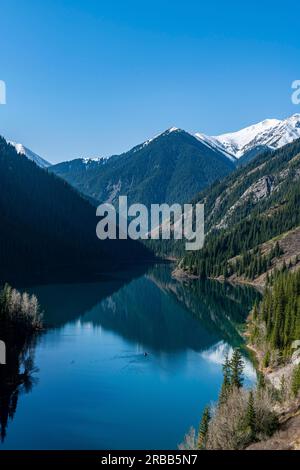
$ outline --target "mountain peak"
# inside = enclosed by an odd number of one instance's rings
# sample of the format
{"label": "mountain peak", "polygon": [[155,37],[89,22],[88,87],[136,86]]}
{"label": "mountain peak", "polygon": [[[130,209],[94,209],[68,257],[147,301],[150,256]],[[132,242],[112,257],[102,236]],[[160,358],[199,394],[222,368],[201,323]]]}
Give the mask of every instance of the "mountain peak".
{"label": "mountain peak", "polygon": [[264,127],[267,127],[275,125],[281,122],[282,121],[275,118],[269,118],[264,120],[260,123],[256,124],[253,126],[252,127],[256,126],[260,124]]}
{"label": "mountain peak", "polygon": [[300,137],[300,114],[294,114],[294,115],[284,120],[272,119],[267,119],[242,129],[236,132],[228,133],[212,137],[224,150],[238,158],[239,158],[256,148],[267,148],[274,150],[294,141]]}
{"label": "mountain peak", "polygon": [[235,165],[215,148],[209,148],[198,141],[190,134],[176,127],[171,127],[157,136],[119,155],[115,155],[102,164],[103,160],[98,160],[93,164],[88,160],[81,160],[55,165],[49,170],[63,178],[90,199],[99,202],[106,202],[117,204],[120,195],[127,195],[129,204],[137,201],[146,205],[177,202],[182,203],[188,201],[201,190],[234,170]]}
{"label": "mountain peak", "polygon": [[293,114],[290,118],[285,119],[288,121],[299,121],[300,119],[300,114],[298,113]]}
{"label": "mountain peak", "polygon": [[225,149],[223,145],[214,137],[209,137],[202,133],[197,133],[193,136],[203,144],[210,148],[211,148],[220,152],[232,161],[234,162],[236,161],[236,157],[231,153]]}
{"label": "mountain peak", "polygon": [[184,132],[184,131],[176,127],[171,127],[166,130],[151,138],[147,140],[141,144],[136,146],[131,150],[134,152],[136,152],[142,149],[155,141],[160,138],[172,134],[170,133],[179,132]]}
{"label": "mountain peak", "polygon": [[172,127],[166,130],[168,131],[165,132],[169,133],[176,132],[176,131],[180,131],[182,130],[176,127]]}
{"label": "mountain peak", "polygon": [[26,147],[22,144],[11,141],[7,141],[7,143],[13,146],[19,155],[22,155],[26,157],[30,160],[32,161],[42,168],[47,168],[52,165],[47,161]]}
{"label": "mountain peak", "polygon": [[172,134],[173,133],[185,133],[186,131],[177,127],[171,127],[169,128],[163,132],[159,134],[153,139],[151,140],[157,139],[157,138]]}

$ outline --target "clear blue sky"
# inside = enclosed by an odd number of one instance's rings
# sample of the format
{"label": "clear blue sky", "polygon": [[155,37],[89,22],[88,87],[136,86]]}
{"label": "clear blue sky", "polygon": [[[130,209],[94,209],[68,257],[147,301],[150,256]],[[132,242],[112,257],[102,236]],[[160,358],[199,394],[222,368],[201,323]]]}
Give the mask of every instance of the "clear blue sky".
{"label": "clear blue sky", "polygon": [[5,80],[7,87],[7,106],[0,106],[0,134],[23,143],[52,162],[56,162],[81,156],[107,155],[121,152],[171,126],[213,134],[235,130],[268,117],[282,118],[300,111],[300,107],[291,103],[291,82],[300,78],[300,40],[299,25],[300,1],[275,2],[266,0],[249,2],[225,1],[106,0],[0,0],[0,80]]}

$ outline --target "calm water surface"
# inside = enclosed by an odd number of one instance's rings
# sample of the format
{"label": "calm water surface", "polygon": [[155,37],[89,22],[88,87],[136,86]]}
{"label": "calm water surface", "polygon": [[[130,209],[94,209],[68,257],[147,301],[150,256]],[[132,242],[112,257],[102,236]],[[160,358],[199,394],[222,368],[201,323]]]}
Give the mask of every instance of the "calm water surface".
{"label": "calm water surface", "polygon": [[[175,449],[191,425],[197,426],[204,406],[217,398],[222,379],[222,361],[227,350],[242,344],[241,325],[258,294],[249,287],[234,287],[211,281],[204,282],[194,281],[178,282],[172,279],[170,266],[158,265],[141,274],[136,272],[123,273],[102,282],[48,285],[26,288],[37,295],[43,308],[48,329],[34,344],[24,346],[22,360],[30,361],[31,379],[24,385],[9,389],[0,407],[2,441],[0,449]],[[255,381],[255,371],[246,357],[246,384]]]}

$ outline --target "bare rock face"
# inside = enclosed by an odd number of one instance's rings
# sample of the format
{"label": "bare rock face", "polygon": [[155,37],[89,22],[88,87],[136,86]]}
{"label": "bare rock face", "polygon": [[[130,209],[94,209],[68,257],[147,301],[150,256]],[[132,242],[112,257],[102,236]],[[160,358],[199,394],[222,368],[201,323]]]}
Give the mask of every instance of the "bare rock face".
{"label": "bare rock face", "polygon": [[[251,200],[255,203],[257,203],[263,199],[269,197],[276,188],[275,181],[275,177],[267,175],[262,177],[252,184],[242,195],[228,210],[225,216],[216,227],[218,229],[227,228],[231,218],[237,209],[243,205],[246,200]],[[221,203],[218,201],[219,205]]]}
{"label": "bare rock face", "polygon": [[111,204],[115,202],[121,191],[122,183],[121,179],[119,179],[119,181],[115,184],[112,182],[110,182],[107,186],[106,190],[108,194],[108,197],[106,201],[105,202]]}
{"label": "bare rock face", "polygon": [[273,192],[274,188],[274,178],[271,176],[266,175],[261,178],[248,188],[243,195],[241,199],[245,199],[250,196],[252,195],[254,199],[255,203],[269,196]]}

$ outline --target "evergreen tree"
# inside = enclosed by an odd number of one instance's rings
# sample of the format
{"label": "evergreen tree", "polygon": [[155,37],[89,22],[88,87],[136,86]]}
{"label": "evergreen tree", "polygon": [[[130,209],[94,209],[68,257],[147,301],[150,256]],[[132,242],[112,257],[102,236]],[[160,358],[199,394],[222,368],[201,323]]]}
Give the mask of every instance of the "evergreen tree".
{"label": "evergreen tree", "polygon": [[223,365],[223,381],[219,397],[219,405],[221,405],[225,403],[228,397],[228,396],[230,389],[231,382],[230,373],[231,375],[230,363],[229,359],[228,354],[226,354],[225,359],[225,361]]}
{"label": "evergreen tree", "polygon": [[255,321],[258,317],[258,309],[257,302],[255,302],[253,310],[253,318]]}
{"label": "evergreen tree", "polygon": [[278,290],[275,291],[275,301],[276,305],[275,314],[275,320],[273,332],[272,337],[272,344],[273,348],[280,348],[282,343],[281,340],[282,327],[284,319],[284,294],[283,289],[281,284],[280,283]]}
{"label": "evergreen tree", "polygon": [[14,147],[0,137],[0,212],[1,216],[0,245],[0,279],[24,278],[29,273],[33,278],[54,277],[57,281],[57,275],[63,276],[67,273],[74,275],[92,274],[107,270],[116,269],[119,264],[133,264],[137,261],[149,258],[150,253],[143,244],[133,240],[100,240],[96,237],[95,230],[97,222],[95,207],[64,181],[48,171],[40,168],[33,162],[17,153]]}
{"label": "evergreen tree", "polygon": [[204,410],[200,424],[199,428],[198,439],[198,449],[201,450],[205,449],[206,445],[207,437],[208,432],[209,422],[211,418],[210,411],[209,407],[207,405]]}
{"label": "evergreen tree", "polygon": [[264,389],[266,385],[264,375],[262,372],[258,371],[257,378],[257,388],[259,391]]}
{"label": "evergreen tree", "polygon": [[[283,170],[290,168],[291,162],[300,152],[300,140],[269,155],[261,156],[252,163],[201,193],[194,201],[205,202],[207,212],[211,214],[208,223],[208,232],[203,249],[196,251],[193,255],[197,272],[200,260],[206,262],[206,276],[219,276],[226,273],[225,266],[231,264],[233,257],[236,272],[248,278],[254,278],[272,267],[274,258],[279,259],[283,253],[281,242],[277,240],[269,252],[265,253],[259,252],[262,244],[300,225],[300,183],[294,179],[294,170],[299,170],[300,164],[299,160],[293,164],[293,169],[287,177],[268,198],[264,198],[254,204],[247,198],[240,200],[242,194],[253,185],[253,182],[269,173],[274,176],[280,175]],[[188,266],[188,253],[183,258],[183,266]],[[272,211],[272,207],[278,207],[277,211]],[[283,264],[283,270],[288,271],[287,267]],[[223,220],[227,220],[225,224],[221,224]]]}
{"label": "evergreen tree", "polygon": [[263,362],[263,365],[265,368],[269,367],[270,363],[270,351],[268,350],[265,355]]}
{"label": "evergreen tree", "polygon": [[294,367],[292,379],[292,392],[295,397],[298,395],[300,388],[300,364],[299,364]]}
{"label": "evergreen tree", "polygon": [[265,338],[267,342],[268,351],[266,352],[264,362],[264,367],[269,367],[271,356],[271,352],[275,350],[279,352],[282,359],[284,360],[291,356],[292,350],[291,348],[292,342],[300,337],[300,270],[293,272],[277,272],[272,275],[271,286],[266,289],[262,301],[259,306],[259,316],[264,325],[266,331]]}
{"label": "evergreen tree", "polygon": [[256,430],[256,416],[254,404],[254,398],[253,393],[254,392],[250,391],[248,401],[246,415],[246,426],[250,431],[250,438],[252,442],[255,438]]}
{"label": "evergreen tree", "polygon": [[230,363],[230,382],[231,386],[239,388],[241,388],[243,384],[243,374],[244,364],[243,362],[241,353],[239,348],[236,348],[233,353]]}

